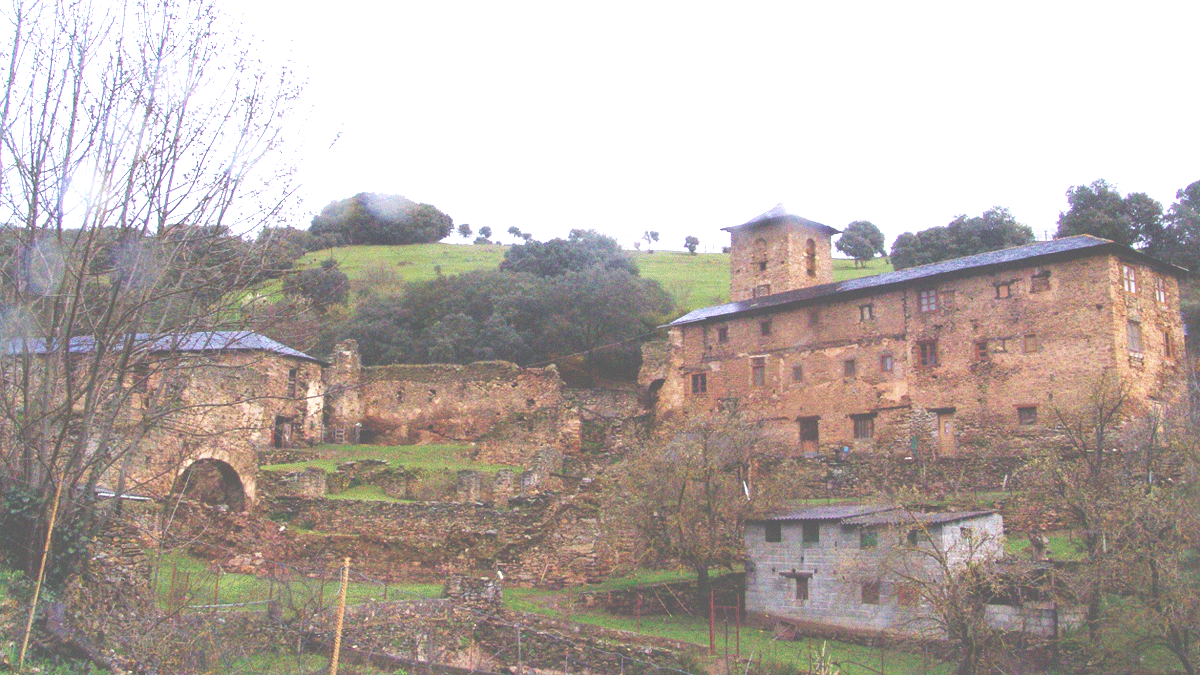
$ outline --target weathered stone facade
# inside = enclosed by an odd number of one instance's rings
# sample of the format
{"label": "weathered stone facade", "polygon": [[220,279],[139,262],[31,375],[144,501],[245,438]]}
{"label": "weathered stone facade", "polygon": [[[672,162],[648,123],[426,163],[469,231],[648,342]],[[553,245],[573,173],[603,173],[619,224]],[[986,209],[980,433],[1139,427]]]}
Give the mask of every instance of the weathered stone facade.
{"label": "weathered stone facade", "polygon": [[[850,281],[778,288],[774,285],[803,275],[804,260],[767,258],[766,275],[774,266],[799,268],[772,278],[771,294],[692,312],[669,325],[669,364],[649,361],[654,377],[647,383],[659,420],[734,406],[761,421],[799,452],[874,450],[945,455],[996,447],[1021,449],[1053,435],[1055,409],[1088,392],[1105,372],[1128,381],[1137,407],[1164,403],[1176,396],[1183,341],[1177,278],[1184,271],[1102,239],[1083,236],[1046,242]],[[743,249],[751,238],[790,240],[813,232],[809,221],[778,213],[772,220],[736,227],[731,265],[754,256]],[[748,287],[735,273],[731,291]]]}

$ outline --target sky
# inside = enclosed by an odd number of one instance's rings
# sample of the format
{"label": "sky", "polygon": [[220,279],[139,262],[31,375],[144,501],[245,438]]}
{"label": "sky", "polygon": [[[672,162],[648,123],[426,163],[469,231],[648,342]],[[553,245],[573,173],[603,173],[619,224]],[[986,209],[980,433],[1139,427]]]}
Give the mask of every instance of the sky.
{"label": "sky", "polygon": [[995,205],[1007,207],[1040,238],[1053,233],[1069,187],[1104,178],[1123,192],[1144,192],[1169,207],[1177,190],[1200,178],[1200,94],[1195,86],[1200,58],[1200,2],[803,2],[769,3],[625,2],[306,2],[274,0],[220,0],[256,41],[263,59],[291,63],[306,82],[298,128],[299,228],[329,202],[363,192],[393,193],[436,206],[459,223],[489,227],[507,244],[511,225],[545,240],[577,228],[596,229],[630,247],[647,229],[661,232],[658,248],[681,249],[685,236],[699,236],[702,251],[729,244],[721,228],[739,224],[775,206],[839,229],[856,220],[870,220],[892,240],[901,233],[946,224],[959,214],[977,215]]}

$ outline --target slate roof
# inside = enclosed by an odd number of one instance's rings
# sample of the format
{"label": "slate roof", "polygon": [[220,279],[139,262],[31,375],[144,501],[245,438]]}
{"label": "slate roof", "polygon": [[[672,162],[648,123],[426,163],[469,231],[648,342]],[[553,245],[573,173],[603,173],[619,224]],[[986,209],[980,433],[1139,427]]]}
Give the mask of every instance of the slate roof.
{"label": "slate roof", "polygon": [[[153,352],[173,351],[192,352],[221,351],[263,351],[328,365],[322,361],[260,334],[248,331],[208,331],[177,335],[154,336],[143,334],[135,335],[135,349]],[[9,341],[9,353],[20,353],[26,351],[36,354],[45,354],[48,350],[45,340],[39,338],[25,339],[17,338]],[[92,336],[77,336],[70,340],[69,352],[84,353],[94,351],[96,342]]]}
{"label": "slate roof", "polygon": [[1108,240],[1087,235],[1077,235],[984,253],[905,269],[897,271],[792,290],[753,299],[697,309],[671,322],[668,327],[792,306],[810,305],[878,292],[913,282],[933,283],[941,279],[972,274],[981,274],[1007,267],[1036,265],[1054,261],[1110,253],[1145,263],[1173,276],[1185,276],[1187,270],[1158,260]]}
{"label": "slate roof", "polygon": [[995,513],[994,510],[930,513],[908,511],[897,506],[883,505],[838,504],[832,505],[807,507],[792,511],[779,513],[759,519],[753,522],[778,521],[824,520],[837,520],[844,526],[854,526],[905,523],[921,523],[927,525],[950,523]]}
{"label": "slate roof", "polygon": [[731,231],[735,229],[756,227],[787,220],[803,225],[821,232],[827,235],[832,236],[841,233],[836,229],[828,226],[788,212],[784,204],[780,203],[771,209],[740,225],[722,228],[723,231]]}
{"label": "slate roof", "polygon": [[765,521],[825,520],[837,520],[887,511],[895,510],[899,507],[892,506],[847,504],[831,505],[807,507],[793,511],[780,513],[756,520],[760,522]]}
{"label": "slate roof", "polygon": [[995,510],[985,510],[961,512],[927,513],[913,512],[900,509],[885,511],[844,519],[840,523],[845,526],[877,525],[903,523],[919,523],[927,525],[943,524],[965,520],[985,515],[995,514]]}

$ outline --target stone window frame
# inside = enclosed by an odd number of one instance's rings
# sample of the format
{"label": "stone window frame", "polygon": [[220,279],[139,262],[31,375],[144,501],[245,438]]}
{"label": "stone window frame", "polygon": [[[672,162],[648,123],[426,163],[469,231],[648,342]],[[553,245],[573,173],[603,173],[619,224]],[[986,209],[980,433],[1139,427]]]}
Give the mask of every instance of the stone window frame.
{"label": "stone window frame", "polygon": [[290,368],[288,372],[287,393],[286,397],[290,399],[296,398],[298,381],[298,368]]}
{"label": "stone window frame", "polygon": [[1131,319],[1127,319],[1127,343],[1128,351],[1135,354],[1141,354],[1143,351],[1143,338],[1141,322]]}
{"label": "stone window frame", "polygon": [[1045,292],[1050,290],[1050,282],[1051,270],[1045,269],[1031,275],[1030,286],[1030,293],[1038,293]]}
{"label": "stone window frame", "polygon": [[861,589],[861,604],[879,605],[881,597],[881,583],[878,579],[862,582]]}
{"label": "stone window frame", "polygon": [[1019,426],[1032,426],[1037,424],[1038,418],[1036,405],[1024,405],[1016,407],[1018,422]]}
{"label": "stone window frame", "polygon": [[797,575],[794,579],[795,583],[795,598],[796,602],[801,603],[808,602],[810,595],[809,590],[809,577]]}
{"label": "stone window frame", "polygon": [[1032,333],[1030,334],[1025,334],[1022,338],[1022,347],[1023,353],[1028,354],[1036,353],[1041,351],[1041,345],[1037,335]]}
{"label": "stone window frame", "polygon": [[782,534],[782,524],[777,521],[768,521],[764,523],[764,539],[765,543],[782,543],[783,539]]}
{"label": "stone window frame", "polygon": [[1000,282],[995,284],[995,299],[1007,299],[1013,297],[1013,289],[1014,283],[1010,281],[1005,282]]}
{"label": "stone window frame", "polygon": [[807,276],[813,277],[817,276],[816,249],[816,241],[810,237],[805,244],[805,264]]}
{"label": "stone window frame", "polygon": [[918,291],[918,308],[920,312],[925,313],[933,312],[938,310],[939,306],[938,289],[922,289]]}
{"label": "stone window frame", "polygon": [[769,319],[767,319],[759,322],[760,335],[762,337],[769,337],[772,333],[772,321]]}
{"label": "stone window frame", "polygon": [[693,395],[707,394],[707,372],[691,373],[691,389]]}
{"label": "stone window frame", "polygon": [[866,549],[877,548],[879,543],[879,530],[868,527],[862,527],[860,531],[859,545],[860,549]]}
{"label": "stone window frame", "polygon": [[918,607],[920,603],[920,585],[914,582],[899,582],[896,587],[897,593],[897,605],[903,607]]}
{"label": "stone window frame", "polygon": [[796,383],[804,381],[804,377],[803,366],[798,364],[792,366],[792,382]]}
{"label": "stone window frame", "polygon": [[770,283],[763,283],[755,286],[752,292],[752,297],[756,298],[760,297],[764,297],[770,294]]}
{"label": "stone window frame", "polygon": [[1156,273],[1154,276],[1154,296],[1156,301],[1160,304],[1167,304],[1166,282],[1165,277]]}
{"label": "stone window frame", "polygon": [[880,368],[881,372],[886,372],[890,373],[894,371],[894,356],[890,353],[886,352],[881,354],[880,355]]}
{"label": "stone window frame", "polygon": [[857,362],[855,358],[852,358],[843,360],[843,378],[855,378],[857,374]]}
{"label": "stone window frame", "polygon": [[756,387],[766,387],[766,356],[760,356],[758,357],[751,357],[750,363],[751,367],[751,386]]}
{"label": "stone window frame", "polygon": [[1137,270],[1135,266],[1129,263],[1121,263],[1122,283],[1125,291],[1131,294],[1137,294]]}
{"label": "stone window frame", "polygon": [[860,316],[860,322],[875,321],[875,316],[873,308],[873,303],[867,303],[859,306]]}
{"label": "stone window frame", "polygon": [[918,356],[918,362],[921,367],[930,368],[934,368],[940,365],[938,353],[938,341],[935,339],[917,340]]}
{"label": "stone window frame", "polygon": [[802,544],[813,544],[820,543],[820,522],[815,520],[813,521],[801,521],[802,525]]}
{"label": "stone window frame", "polygon": [[729,340],[729,330],[728,326],[717,326],[717,339],[718,343],[727,343]]}
{"label": "stone window frame", "polygon": [[986,339],[981,339],[973,342],[975,360],[979,361],[985,361],[990,360],[989,341]]}
{"label": "stone window frame", "polygon": [[875,436],[875,423],[876,413],[867,413],[863,414],[850,414],[853,426],[853,436],[855,440],[873,440]]}
{"label": "stone window frame", "polygon": [[819,308],[814,307],[809,310],[808,315],[808,325],[811,327],[816,327],[820,325],[820,313]]}
{"label": "stone window frame", "polygon": [[1164,357],[1170,358],[1174,357],[1174,352],[1171,331],[1168,329],[1162,329],[1163,349],[1163,353]]}

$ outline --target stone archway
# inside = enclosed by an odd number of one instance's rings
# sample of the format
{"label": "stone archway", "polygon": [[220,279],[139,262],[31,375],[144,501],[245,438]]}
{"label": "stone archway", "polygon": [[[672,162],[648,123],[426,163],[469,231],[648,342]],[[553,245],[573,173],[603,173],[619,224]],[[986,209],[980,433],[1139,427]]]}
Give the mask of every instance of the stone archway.
{"label": "stone archway", "polygon": [[229,463],[210,457],[197,459],[190,464],[177,476],[171,491],[171,496],[185,498],[214,506],[224,506],[231,511],[237,512],[246,509],[248,505],[247,490],[240,475]]}

